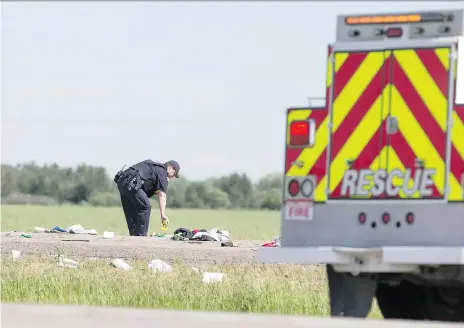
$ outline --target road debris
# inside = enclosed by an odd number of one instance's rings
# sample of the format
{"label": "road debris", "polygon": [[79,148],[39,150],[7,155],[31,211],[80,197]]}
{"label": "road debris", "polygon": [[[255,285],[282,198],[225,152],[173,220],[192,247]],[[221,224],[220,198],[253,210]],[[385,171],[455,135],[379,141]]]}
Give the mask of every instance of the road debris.
{"label": "road debris", "polygon": [[64,256],[59,256],[59,259],[57,265],[61,267],[76,268],[78,267],[78,262],[67,258],[62,257]]}
{"label": "road debris", "polygon": [[110,264],[113,266],[118,269],[125,271],[131,271],[132,269],[132,267],[121,259],[116,259]]}
{"label": "road debris", "polygon": [[155,272],[172,272],[173,269],[172,266],[165,262],[159,259],[154,259],[156,260],[152,260],[147,266]]}
{"label": "road debris", "polygon": [[238,247],[238,244],[234,242],[229,240],[230,241],[225,241],[221,242],[221,247]]}
{"label": "road debris", "polygon": [[115,238],[115,234],[114,232],[104,231],[103,236],[103,238],[108,239],[110,239]]}
{"label": "road debris", "polygon": [[183,241],[191,240],[192,241],[226,241],[230,240],[229,232],[224,230],[219,230],[215,228],[208,230],[204,229],[200,230],[196,229],[192,230],[192,231],[186,228],[178,228],[174,233],[172,240]]}
{"label": "road debris", "polygon": [[204,271],[200,269],[195,267],[190,268],[195,272],[197,273],[201,273]]}
{"label": "road debris", "polygon": [[15,261],[19,260],[21,253],[20,251],[16,250],[12,250],[12,260]]}
{"label": "road debris", "polygon": [[34,232],[37,233],[49,233],[52,231],[41,227],[35,227]]}
{"label": "road debris", "polygon": [[277,236],[273,238],[271,242],[266,243],[261,246],[265,247],[281,247],[281,241],[280,236]]}
{"label": "road debris", "polygon": [[168,236],[167,234],[163,233],[157,233],[153,232],[152,235],[152,237],[156,239],[156,238],[160,239],[158,238],[167,238]]}
{"label": "road debris", "polygon": [[61,233],[80,234],[85,234],[96,235],[98,234],[96,230],[94,229],[87,230],[83,228],[83,226],[79,224],[76,224],[64,229],[58,226],[56,226],[49,230],[41,227],[35,227],[34,232],[37,233]]}
{"label": "road debris", "polygon": [[215,283],[222,282],[224,275],[223,273],[213,272],[204,272],[203,275],[203,280],[202,278],[203,283]]}

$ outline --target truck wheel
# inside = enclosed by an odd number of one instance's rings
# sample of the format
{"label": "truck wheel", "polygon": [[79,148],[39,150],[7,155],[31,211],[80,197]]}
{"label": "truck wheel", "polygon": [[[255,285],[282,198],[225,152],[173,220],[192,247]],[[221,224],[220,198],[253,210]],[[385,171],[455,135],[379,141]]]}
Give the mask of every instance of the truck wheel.
{"label": "truck wheel", "polygon": [[427,319],[432,320],[454,322],[464,322],[464,290],[456,287],[444,287],[436,288],[427,288],[427,295],[426,299],[427,303]]}
{"label": "truck wheel", "polygon": [[407,281],[403,280],[399,285],[391,286],[387,284],[381,283],[378,284],[376,292],[376,299],[383,316],[386,319],[397,319],[420,320],[426,319],[426,307],[425,288]]}

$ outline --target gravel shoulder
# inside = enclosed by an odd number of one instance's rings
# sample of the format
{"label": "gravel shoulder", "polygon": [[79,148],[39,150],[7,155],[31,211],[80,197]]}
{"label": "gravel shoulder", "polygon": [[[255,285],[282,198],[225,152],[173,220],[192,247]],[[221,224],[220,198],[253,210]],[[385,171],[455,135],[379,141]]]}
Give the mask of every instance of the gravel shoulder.
{"label": "gravel shoulder", "polygon": [[221,247],[220,242],[203,242],[173,241],[169,239],[160,239],[149,237],[116,237],[112,239],[105,239],[100,236],[70,234],[46,233],[33,233],[31,238],[20,238],[21,232],[1,233],[1,254],[11,254],[11,250],[19,250],[24,255],[53,256],[61,254],[74,259],[87,258],[114,259],[114,258],[151,260],[157,258],[170,263],[177,261],[190,265],[201,265],[243,264],[254,263],[256,251],[266,241],[235,241],[238,247]]}

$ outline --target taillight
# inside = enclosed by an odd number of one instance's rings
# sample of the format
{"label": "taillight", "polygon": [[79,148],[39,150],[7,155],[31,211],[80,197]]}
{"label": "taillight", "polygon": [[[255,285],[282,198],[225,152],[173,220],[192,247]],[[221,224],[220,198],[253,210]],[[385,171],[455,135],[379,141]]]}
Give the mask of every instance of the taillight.
{"label": "taillight", "polygon": [[390,214],[386,212],[382,214],[382,221],[386,224],[390,222]]}
{"label": "taillight", "polygon": [[289,132],[289,145],[294,146],[310,146],[314,145],[315,133],[316,127],[314,119],[310,119],[305,121],[294,121],[290,123]]}
{"label": "taillight", "polygon": [[296,180],[291,180],[289,183],[288,187],[288,191],[291,196],[294,197],[298,194],[300,190],[300,186],[298,181]]}
{"label": "taillight", "polygon": [[406,215],[406,221],[408,224],[412,224],[414,221],[414,214],[412,212],[408,212]]}
{"label": "taillight", "polygon": [[359,213],[358,217],[359,223],[364,224],[366,222],[367,218],[366,214],[364,212],[360,212],[362,213]]}

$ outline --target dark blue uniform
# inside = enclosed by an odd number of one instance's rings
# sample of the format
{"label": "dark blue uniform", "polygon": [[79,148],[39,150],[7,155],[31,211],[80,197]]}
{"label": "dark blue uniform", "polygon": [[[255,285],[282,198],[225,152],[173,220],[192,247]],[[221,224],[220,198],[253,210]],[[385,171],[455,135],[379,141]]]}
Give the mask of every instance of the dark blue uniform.
{"label": "dark blue uniform", "polygon": [[149,199],[158,191],[167,192],[168,182],[169,182],[166,169],[166,165],[161,163],[156,163],[151,160],[146,160],[132,166],[114,177],[121,197],[121,201],[129,232],[131,236],[147,236],[151,209],[151,205]]}

